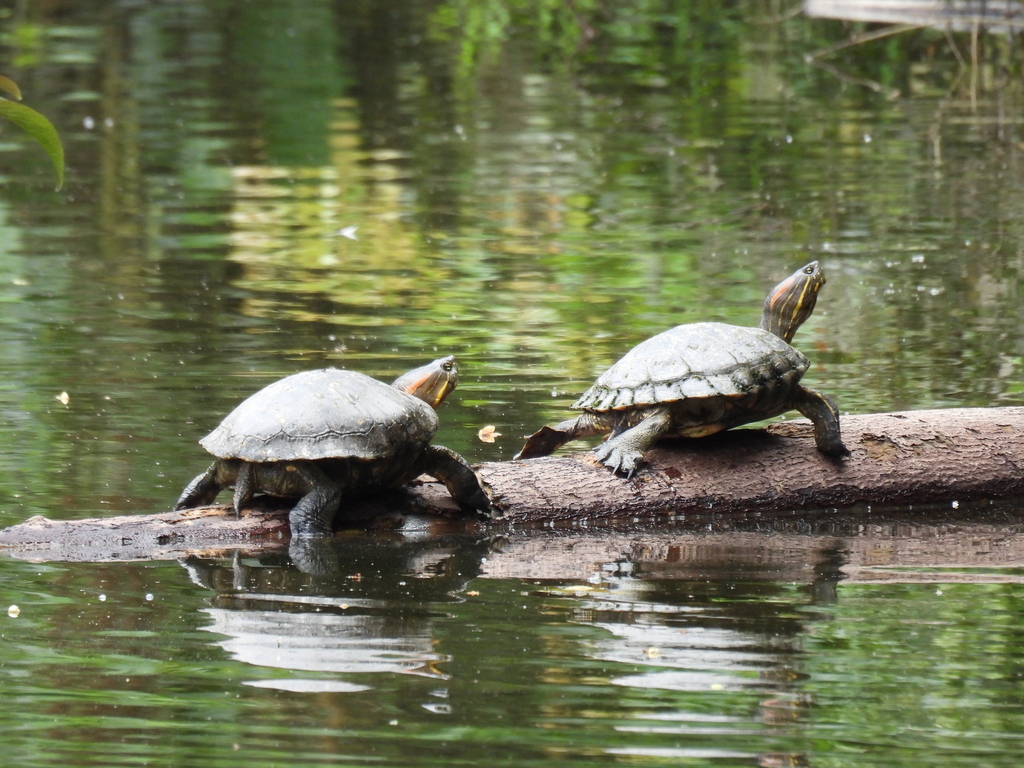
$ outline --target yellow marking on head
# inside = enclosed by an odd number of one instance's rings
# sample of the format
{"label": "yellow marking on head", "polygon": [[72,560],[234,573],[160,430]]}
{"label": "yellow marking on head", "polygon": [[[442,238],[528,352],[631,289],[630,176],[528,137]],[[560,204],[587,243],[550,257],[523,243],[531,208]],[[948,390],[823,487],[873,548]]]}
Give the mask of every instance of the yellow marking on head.
{"label": "yellow marking on head", "polygon": [[769,295],[765,302],[761,325],[763,329],[768,330],[788,342],[813,311],[818,291],[825,281],[823,271],[816,262],[811,262],[777,285]]}
{"label": "yellow marking on head", "polygon": [[455,388],[452,384],[451,380],[448,380],[438,391],[436,397],[432,403],[432,407],[437,408]]}
{"label": "yellow marking on head", "polygon": [[404,374],[396,379],[392,384],[399,389],[419,399],[436,409],[456,387],[458,382],[458,369],[454,356],[448,356],[434,361]]}

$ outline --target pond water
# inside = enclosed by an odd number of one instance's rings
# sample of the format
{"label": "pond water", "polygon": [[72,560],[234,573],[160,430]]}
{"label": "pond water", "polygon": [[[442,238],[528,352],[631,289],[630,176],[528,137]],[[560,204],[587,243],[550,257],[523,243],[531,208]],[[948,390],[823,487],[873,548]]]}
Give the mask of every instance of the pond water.
{"label": "pond water", "polygon": [[[508,459],[537,426],[558,420],[592,379],[636,342],[676,324],[707,319],[754,325],[769,287],[807,261],[819,259],[829,275],[814,314],[793,342],[813,359],[806,381],[833,396],[844,413],[1024,403],[1021,280],[1024,273],[1024,141],[1019,40],[921,30],[834,51],[813,68],[804,58],[849,38],[843,23],[804,18],[769,0],[732,3],[346,0],[24,3],[0,11],[1,69],[58,128],[68,153],[67,185],[56,194],[45,155],[11,124],[0,125],[0,305],[0,526],[38,514],[67,519],[165,510],[209,459],[196,442],[245,396],[288,372],[337,365],[386,378],[448,352],[459,356],[462,384],[441,410],[440,441],[475,462]],[[102,563],[1,560],[0,633],[0,718],[11,765],[177,766],[579,764],[823,766],[1018,765],[1024,752],[1024,531],[1015,502],[978,504],[969,519],[924,525],[897,509],[886,524],[825,514],[653,530],[501,534],[415,519],[398,531],[345,533],[328,546],[329,573],[307,574],[272,549],[201,553],[180,562]],[[476,438],[485,424],[501,433],[493,444]]]}

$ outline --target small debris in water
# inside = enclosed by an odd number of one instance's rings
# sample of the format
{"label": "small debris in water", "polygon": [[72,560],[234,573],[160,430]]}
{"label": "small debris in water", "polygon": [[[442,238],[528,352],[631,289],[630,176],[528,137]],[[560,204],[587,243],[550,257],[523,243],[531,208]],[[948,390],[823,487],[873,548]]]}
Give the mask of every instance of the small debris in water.
{"label": "small debris in water", "polygon": [[68,405],[70,398],[69,394],[65,391],[62,391],[58,396],[57,394],[56,399],[64,405]]}
{"label": "small debris in water", "polygon": [[953,500],[951,505],[953,509],[958,509],[959,507],[959,502],[955,500]]}
{"label": "small debris in water", "polygon": [[343,237],[353,240],[357,240],[356,233],[358,226],[348,226],[337,231],[336,235],[337,234]]}
{"label": "small debris in water", "polygon": [[20,614],[20,608],[16,605],[10,605],[7,611],[9,617],[13,618],[17,618]]}
{"label": "small debris in water", "polygon": [[481,428],[477,434],[479,440],[485,443],[494,443],[497,437],[501,437],[501,433],[497,432],[495,425],[489,425]]}

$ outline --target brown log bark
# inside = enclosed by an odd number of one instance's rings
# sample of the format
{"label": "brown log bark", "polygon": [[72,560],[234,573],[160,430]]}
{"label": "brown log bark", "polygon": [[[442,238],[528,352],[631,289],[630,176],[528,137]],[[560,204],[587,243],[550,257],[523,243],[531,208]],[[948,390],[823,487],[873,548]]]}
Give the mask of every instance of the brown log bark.
{"label": "brown log bark", "polygon": [[852,455],[836,461],[815,451],[810,424],[804,420],[776,423],[763,430],[734,430],[707,438],[663,443],[647,455],[648,467],[631,480],[615,477],[587,455],[483,465],[480,471],[509,522],[590,521],[596,518],[629,518],[678,517],[700,512],[783,512],[796,509],[847,508],[858,505],[915,504],[1017,496],[1024,492],[1024,407],[935,410],[847,416],[842,419],[844,441]]}
{"label": "brown log bark", "polygon": [[[586,454],[479,465],[478,470],[503,518],[486,525],[488,530],[506,531],[534,523],[576,527],[614,521],[647,525],[667,518],[677,524],[714,517],[757,515],[765,519],[820,510],[941,502],[950,505],[979,499],[1024,496],[1024,408],[959,409],[848,416],[843,418],[844,439],[852,455],[838,461],[816,452],[808,421],[781,422],[764,429],[737,430],[707,438],[666,443],[648,454],[648,465],[630,480],[617,477]],[[288,542],[287,507],[271,501],[266,508],[249,510],[238,520],[222,506],[158,514],[57,522],[39,516],[0,532],[0,546],[55,559],[123,559],[170,557],[202,549],[271,546]],[[451,514],[457,510],[441,485],[426,482],[392,498],[364,502],[345,511],[351,518],[398,512]]]}

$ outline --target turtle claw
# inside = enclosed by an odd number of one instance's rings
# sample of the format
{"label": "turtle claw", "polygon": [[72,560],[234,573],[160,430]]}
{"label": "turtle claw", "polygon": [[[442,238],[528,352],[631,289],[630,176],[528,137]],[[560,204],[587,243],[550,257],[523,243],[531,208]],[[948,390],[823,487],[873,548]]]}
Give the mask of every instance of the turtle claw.
{"label": "turtle claw", "polygon": [[611,469],[617,474],[625,474],[626,479],[631,479],[643,458],[642,452],[623,447],[610,440],[594,448],[596,458]]}

